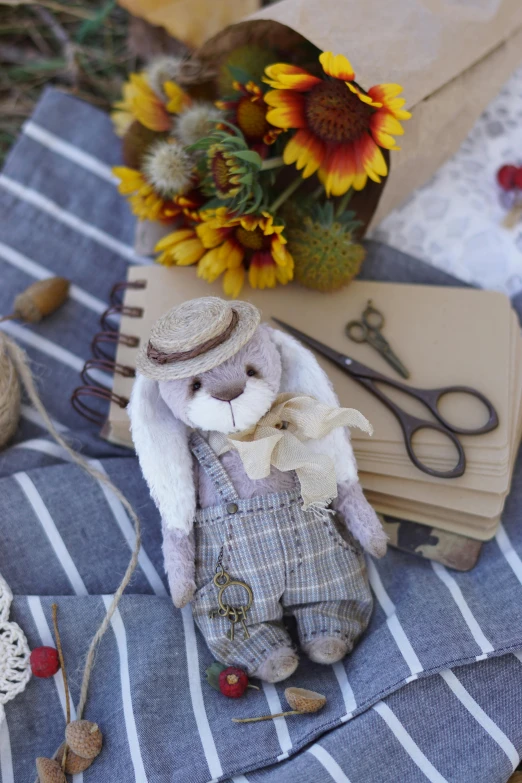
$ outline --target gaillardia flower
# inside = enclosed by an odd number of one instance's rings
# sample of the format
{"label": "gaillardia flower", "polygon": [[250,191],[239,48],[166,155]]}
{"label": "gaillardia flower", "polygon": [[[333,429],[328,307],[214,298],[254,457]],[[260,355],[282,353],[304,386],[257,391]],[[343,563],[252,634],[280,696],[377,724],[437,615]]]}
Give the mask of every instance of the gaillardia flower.
{"label": "gaillardia flower", "polygon": [[254,288],[273,288],[277,283],[285,284],[293,278],[293,260],[286,247],[286,240],[282,234],[283,225],[274,225],[274,217],[267,212],[252,216],[235,216],[223,208],[202,214],[203,222],[193,228],[181,229],[166,236],[157,244],[156,249],[160,254],[156,261],[165,265],[190,265],[198,262],[198,276],[212,283],[222,275],[224,293],[233,298],[239,295],[247,272],[250,285]]}
{"label": "gaillardia flower", "polygon": [[216,101],[216,105],[219,109],[229,112],[230,121],[240,129],[250,148],[258,152],[262,157],[266,156],[268,146],[274,143],[278,135],[282,132],[280,128],[272,126],[267,118],[267,112],[269,108],[265,102],[262,89],[252,81],[244,85],[234,80],[233,85],[234,90],[239,93],[237,97],[233,96],[228,99]]}
{"label": "gaillardia flower", "polygon": [[201,185],[203,192],[209,196],[214,196],[226,203],[227,211],[235,213],[248,214],[257,210],[263,198],[263,192],[257,177],[264,161],[256,151],[249,149],[246,141],[240,131],[236,129],[236,132],[216,130],[187,149],[192,152],[202,151],[206,154],[200,161],[198,168],[202,180]]}
{"label": "gaillardia flower", "polygon": [[131,73],[128,81],[123,85],[122,100],[114,104],[114,109],[111,116],[117,135],[123,136],[135,119],[148,129],[159,132],[170,130],[172,123],[171,114],[177,114],[190,104],[191,98],[174,82],[167,82],[162,86],[166,97],[163,101],[150,85],[146,73]]}
{"label": "gaillardia flower", "polygon": [[298,129],[286,145],[283,157],[286,164],[295,164],[305,178],[317,172],[328,196],[341,196],[351,188],[362,191],[369,178],[377,183],[389,172],[381,148],[398,150],[394,137],[404,133],[400,120],[407,120],[412,115],[403,109],[405,99],[398,97],[403,90],[398,84],[383,84],[372,87],[366,92],[356,83],[353,69],[346,57],[323,51],[319,58],[325,77],[316,77],[298,66],[280,63],[266,67],[264,80],[274,89],[264,96],[264,100],[271,108],[266,117],[269,123],[282,129]]}
{"label": "gaillardia flower", "polygon": [[200,199],[193,192],[182,195],[175,195],[170,198],[164,198],[157,191],[152,183],[148,181],[145,175],[139,170],[124,166],[113,167],[113,173],[120,181],[118,189],[121,194],[127,196],[132,211],[140,220],[163,221],[171,221],[182,213],[190,217],[193,211],[198,209],[201,205]]}

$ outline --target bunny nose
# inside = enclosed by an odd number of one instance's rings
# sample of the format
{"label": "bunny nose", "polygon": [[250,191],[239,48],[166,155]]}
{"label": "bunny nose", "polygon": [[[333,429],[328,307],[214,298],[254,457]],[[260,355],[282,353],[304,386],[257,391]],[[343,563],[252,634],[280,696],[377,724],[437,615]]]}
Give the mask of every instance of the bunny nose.
{"label": "bunny nose", "polygon": [[240,396],[244,391],[244,385],[235,385],[219,390],[211,396],[215,399],[222,401],[230,402],[234,400]]}

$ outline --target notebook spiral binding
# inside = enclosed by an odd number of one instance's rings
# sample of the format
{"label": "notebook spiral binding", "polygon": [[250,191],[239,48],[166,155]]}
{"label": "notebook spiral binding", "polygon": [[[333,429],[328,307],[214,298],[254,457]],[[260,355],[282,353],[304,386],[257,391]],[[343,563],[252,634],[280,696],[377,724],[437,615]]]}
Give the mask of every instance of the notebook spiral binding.
{"label": "notebook spiral binding", "polygon": [[129,401],[126,397],[116,394],[108,387],[91,374],[93,369],[110,373],[119,374],[125,377],[135,377],[135,369],[131,367],[116,362],[103,346],[122,344],[132,347],[138,347],[139,339],[135,336],[123,334],[110,322],[114,317],[123,315],[133,318],[139,318],[143,316],[143,308],[133,307],[123,305],[121,297],[126,288],[141,289],[146,288],[146,281],[142,280],[132,281],[122,281],[115,284],[111,290],[109,298],[109,306],[100,317],[101,330],[94,335],[91,343],[92,357],[86,361],[81,372],[82,385],[74,389],[71,396],[71,404],[78,413],[88,420],[100,426],[104,423],[106,417],[104,413],[90,406],[85,400],[100,399],[115,403],[122,408],[126,407]]}

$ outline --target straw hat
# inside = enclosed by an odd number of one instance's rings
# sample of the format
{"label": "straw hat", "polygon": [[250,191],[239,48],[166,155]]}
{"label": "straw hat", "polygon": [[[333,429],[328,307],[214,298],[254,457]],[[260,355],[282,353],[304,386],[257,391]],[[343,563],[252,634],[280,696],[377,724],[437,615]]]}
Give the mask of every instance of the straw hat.
{"label": "straw hat", "polygon": [[153,326],[148,344],[141,347],[135,364],[140,373],[151,380],[170,380],[188,378],[216,367],[237,353],[251,338],[260,322],[260,313],[252,304],[241,301],[226,301],[216,297],[206,297],[188,301],[167,311]]}

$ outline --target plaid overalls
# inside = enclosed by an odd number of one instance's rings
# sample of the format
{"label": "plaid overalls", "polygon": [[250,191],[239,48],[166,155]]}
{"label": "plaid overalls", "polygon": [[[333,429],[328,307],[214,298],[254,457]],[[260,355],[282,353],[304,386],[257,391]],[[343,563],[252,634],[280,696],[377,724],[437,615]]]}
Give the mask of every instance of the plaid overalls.
{"label": "plaid overalls", "polygon": [[[215,658],[224,664],[240,666],[252,675],[275,648],[292,644],[282,621],[283,614],[292,614],[296,619],[301,645],[322,636],[337,637],[346,641],[350,649],[368,625],[372,609],[372,600],[362,551],[340,520],[325,512],[303,511],[297,476],[295,490],[241,500],[219,459],[201,435],[194,433],[191,440],[191,450],[202,469],[206,471],[222,501],[219,505],[198,510],[195,517],[197,590],[193,603],[195,620]],[[234,639],[227,638],[232,624],[228,618],[216,615],[212,619],[209,614],[218,607],[218,589],[213,581],[221,550],[223,568],[234,579],[247,583],[252,588],[254,599],[245,621],[251,638],[245,639],[241,623],[235,625]],[[240,607],[246,600],[245,588],[232,586],[226,590],[226,603]]]}

